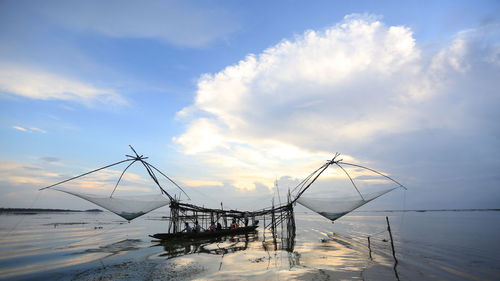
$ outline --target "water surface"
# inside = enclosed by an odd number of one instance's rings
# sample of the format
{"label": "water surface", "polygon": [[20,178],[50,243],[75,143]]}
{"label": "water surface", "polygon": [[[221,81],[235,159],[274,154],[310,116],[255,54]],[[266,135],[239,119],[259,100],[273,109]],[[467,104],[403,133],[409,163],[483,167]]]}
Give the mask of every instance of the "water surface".
{"label": "water surface", "polygon": [[[500,236],[500,212],[439,212],[375,213],[357,212],[340,219],[334,224],[316,214],[299,211],[296,215],[296,238],[292,241],[278,239],[281,235],[286,236],[286,230],[279,230],[276,244],[270,232],[259,227],[259,233],[222,239],[192,243],[158,243],[147,235],[166,231],[167,223],[159,212],[144,216],[129,223],[110,213],[45,213],[18,215],[0,215],[0,278],[6,280],[154,280],[170,279],[179,280],[328,280],[348,279],[353,280],[450,280],[500,280],[500,245],[497,241]],[[390,221],[399,265],[395,268],[385,219],[387,215]],[[367,247],[367,236],[371,239],[371,248]]]}

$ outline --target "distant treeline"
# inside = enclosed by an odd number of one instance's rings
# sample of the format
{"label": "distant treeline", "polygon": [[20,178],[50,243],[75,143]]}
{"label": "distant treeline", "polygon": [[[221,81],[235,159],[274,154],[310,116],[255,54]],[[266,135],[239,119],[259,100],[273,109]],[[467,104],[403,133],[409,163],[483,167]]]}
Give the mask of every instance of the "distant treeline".
{"label": "distant treeline", "polygon": [[491,209],[424,209],[404,210],[374,210],[358,211],[354,211],[357,212],[455,212],[474,211],[500,211],[500,209],[493,209],[489,208]]}
{"label": "distant treeline", "polygon": [[0,208],[0,213],[31,213],[52,212],[103,212],[103,211],[99,209],[79,210],[59,209],[54,209],[34,208]]}

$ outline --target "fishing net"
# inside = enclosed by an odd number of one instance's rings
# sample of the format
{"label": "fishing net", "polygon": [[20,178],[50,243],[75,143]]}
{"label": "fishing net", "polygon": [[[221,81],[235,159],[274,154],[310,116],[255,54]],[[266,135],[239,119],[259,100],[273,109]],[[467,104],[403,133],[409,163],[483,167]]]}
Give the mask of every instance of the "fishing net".
{"label": "fishing net", "polygon": [[406,188],[399,183],[388,176],[370,168],[358,165],[335,160],[338,155],[337,153],[335,157],[316,170],[302,181],[292,192],[296,192],[296,202],[317,213],[333,221],[377,198],[399,187]]}
{"label": "fishing net", "polygon": [[362,200],[360,196],[343,197],[339,198],[322,198],[302,196],[297,200],[298,203],[315,212],[333,221],[343,216],[369,202],[395,189],[396,188],[391,189],[377,192],[369,194],[364,194]]}
{"label": "fishing net", "polygon": [[170,203],[170,200],[159,194],[155,195],[127,196],[102,196],[82,193],[60,189],[53,189],[76,196],[93,203],[112,212],[129,221]]}
{"label": "fishing net", "polygon": [[[167,183],[172,184],[181,191],[189,198],[182,188],[169,177],[154,166],[145,161],[146,157],[137,153],[131,145],[130,149],[134,152],[135,156],[126,155],[127,159],[81,174],[40,189],[43,190],[87,176],[90,177],[94,176],[94,178],[82,183],[79,187],[99,189],[108,185],[111,178],[118,177],[115,186],[110,196],[98,195],[84,193],[71,190],[59,189],[53,189],[76,196],[93,203],[118,215],[129,221],[170,203],[174,198],[165,190],[155,172],[159,173],[168,181]],[[139,189],[140,190],[149,189],[149,184],[146,184],[138,174],[130,174],[129,179],[125,175],[126,171],[135,163],[141,163],[144,168],[157,187],[161,190],[162,194],[152,195],[120,196],[113,196],[122,179],[130,185],[129,190]],[[116,171],[109,171],[103,175],[96,176],[95,173],[104,173],[104,170],[123,163],[128,163],[125,169],[120,173]],[[162,197],[164,193],[168,198]]]}

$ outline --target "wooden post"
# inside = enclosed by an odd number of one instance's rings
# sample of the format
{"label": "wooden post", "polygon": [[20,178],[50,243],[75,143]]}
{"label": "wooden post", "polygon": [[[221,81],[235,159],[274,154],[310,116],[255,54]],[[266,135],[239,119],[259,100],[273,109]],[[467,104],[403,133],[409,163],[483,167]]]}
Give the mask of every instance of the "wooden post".
{"label": "wooden post", "polygon": [[263,220],[263,239],[265,242],[266,238],[265,232],[266,230],[266,216],[264,213]]}
{"label": "wooden post", "polygon": [[168,229],[168,233],[171,233],[171,230],[173,226],[173,224],[172,217],[173,219],[172,209],[170,209],[170,216]]}
{"label": "wooden post", "polygon": [[[171,217],[172,229],[172,233],[174,233],[178,232],[178,210],[179,212],[177,205],[173,204],[175,205],[171,205]],[[170,227],[169,230],[170,232]]]}
{"label": "wooden post", "polygon": [[224,227],[226,230],[227,226],[227,214],[222,211],[224,211],[223,206],[223,202],[221,202],[221,209],[223,217]]}
{"label": "wooden post", "polygon": [[371,248],[370,237],[369,236],[367,237],[368,243],[369,255],[370,259],[372,259]]}
{"label": "wooden post", "polygon": [[387,227],[388,225],[388,230],[390,237],[392,252],[395,262],[395,265],[399,264],[398,263],[398,261],[396,257],[394,245],[393,240],[393,238],[390,226],[388,217],[386,215]]}
{"label": "wooden post", "polygon": [[274,203],[274,198],[272,204],[271,220],[272,220],[271,224],[272,228],[272,232],[273,238],[274,248],[275,252],[277,249],[276,232],[275,216]]}
{"label": "wooden post", "polygon": [[[288,202],[288,209],[287,207],[288,212],[288,216],[287,231],[288,231],[287,236],[288,241],[287,246],[287,251],[292,252],[293,252],[294,248],[295,230],[295,222],[293,210],[293,205],[291,202],[290,198]],[[291,197],[289,193],[289,198]]]}

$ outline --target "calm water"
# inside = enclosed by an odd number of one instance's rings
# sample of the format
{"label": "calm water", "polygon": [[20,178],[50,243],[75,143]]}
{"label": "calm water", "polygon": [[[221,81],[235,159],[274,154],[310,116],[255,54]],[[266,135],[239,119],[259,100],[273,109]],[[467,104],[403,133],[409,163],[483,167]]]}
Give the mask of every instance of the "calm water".
{"label": "calm water", "polygon": [[[276,246],[269,232],[260,230],[257,234],[243,235],[230,239],[214,241],[201,241],[196,244],[162,244],[154,241],[147,235],[166,231],[167,223],[161,219],[162,213],[147,215],[128,224],[111,213],[61,213],[22,215],[0,215],[0,279],[11,280],[178,280],[328,280],[398,280],[488,280],[500,280],[500,212],[357,213],[345,217],[333,224],[313,213],[297,212],[296,216],[297,230],[292,251],[282,250],[291,244],[278,239]],[[385,215],[389,216],[394,236],[398,265],[395,269],[386,226]],[[371,259],[367,243],[367,236],[371,237]]]}

